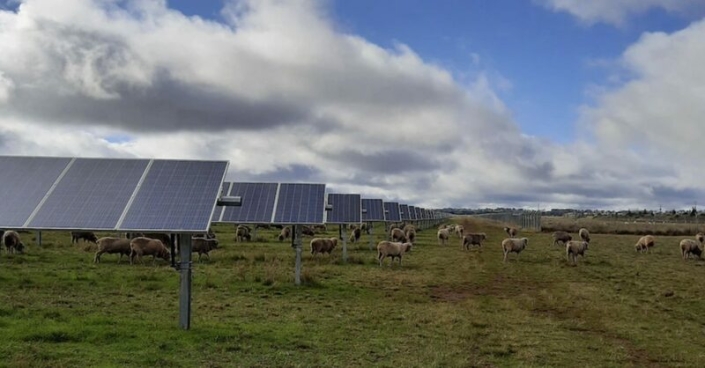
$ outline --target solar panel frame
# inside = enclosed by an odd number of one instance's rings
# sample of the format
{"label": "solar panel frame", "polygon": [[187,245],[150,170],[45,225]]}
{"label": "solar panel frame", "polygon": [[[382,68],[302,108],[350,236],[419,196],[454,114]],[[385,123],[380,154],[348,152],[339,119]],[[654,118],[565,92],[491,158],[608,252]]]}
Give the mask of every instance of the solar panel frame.
{"label": "solar panel frame", "polygon": [[370,199],[362,198],[361,203],[363,211],[362,216],[362,221],[386,221],[385,211],[384,207],[384,203],[382,199]]}
{"label": "solar panel frame", "polygon": [[419,207],[414,207],[414,209],[416,220],[421,220],[423,219],[422,214],[422,209]]}
{"label": "solar panel frame", "polygon": [[384,202],[385,216],[385,221],[390,222],[400,222],[401,220],[400,210],[400,206],[398,202]]}
{"label": "solar panel frame", "polygon": [[417,220],[417,214],[416,216],[415,206],[410,205],[408,206],[409,216],[409,220],[413,221]]}
{"label": "solar panel frame", "polygon": [[0,189],[0,228],[19,228],[24,227],[26,223],[64,172],[73,159],[64,157],[37,157],[15,156],[0,156],[0,171],[10,175],[4,175]]}
{"label": "solar panel frame", "polygon": [[272,219],[272,224],[292,224],[311,225],[324,223],[325,205],[325,184],[287,183],[280,183],[274,213]]}
{"label": "solar panel frame", "polygon": [[357,194],[347,194],[329,193],[327,204],[332,207],[330,210],[326,211],[326,217],[325,222],[329,224],[341,224],[362,223],[362,212],[361,195]]}
{"label": "solar panel frame", "polygon": [[409,212],[409,206],[406,204],[399,204],[400,212],[400,216],[402,221],[409,221],[411,220]]}
{"label": "solar panel frame", "polygon": [[231,206],[225,207],[222,216],[218,222],[225,223],[250,224],[267,224],[271,223],[278,193],[279,187],[279,183],[245,182],[232,182],[227,195],[232,197],[239,196],[241,199],[241,206]]}

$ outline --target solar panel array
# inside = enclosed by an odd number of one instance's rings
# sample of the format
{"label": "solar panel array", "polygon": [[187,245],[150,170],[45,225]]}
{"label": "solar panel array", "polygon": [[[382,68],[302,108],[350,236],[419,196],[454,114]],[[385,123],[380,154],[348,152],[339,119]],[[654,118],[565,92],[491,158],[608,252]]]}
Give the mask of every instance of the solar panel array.
{"label": "solar panel array", "polygon": [[361,201],[363,211],[362,216],[362,221],[386,221],[383,199],[364,199],[364,197]]}
{"label": "solar panel array", "polygon": [[337,224],[360,223],[362,220],[361,196],[357,194],[328,194],[328,205],[332,207],[327,213],[326,223]]}
{"label": "solar panel array", "polygon": [[398,202],[384,202],[384,207],[385,211],[386,221],[393,222],[397,222],[401,221],[400,208],[400,206]]}
{"label": "solar panel array", "polygon": [[403,221],[407,221],[411,220],[409,213],[409,209],[407,204],[400,204],[399,206],[400,210],[400,214],[402,222]]}
{"label": "solar panel array", "polygon": [[276,224],[324,224],[325,196],[325,184],[301,184],[281,183],[280,186],[276,206],[276,210],[272,222]]}
{"label": "solar panel array", "polygon": [[417,215],[415,206],[413,206],[409,205],[408,208],[409,216],[409,220],[417,220]]}
{"label": "solar panel array", "polygon": [[231,183],[230,189],[227,195],[233,197],[237,196],[241,197],[241,206],[238,207],[234,206],[225,207],[218,221],[223,222],[261,224],[270,223],[272,219],[273,212],[279,186],[277,183]]}
{"label": "solar panel array", "polygon": [[202,161],[82,158],[28,157],[0,156],[0,169],[12,173],[3,183],[0,192],[0,227],[20,229],[108,230],[129,231],[204,232],[208,228],[222,182],[228,165],[227,161]]}

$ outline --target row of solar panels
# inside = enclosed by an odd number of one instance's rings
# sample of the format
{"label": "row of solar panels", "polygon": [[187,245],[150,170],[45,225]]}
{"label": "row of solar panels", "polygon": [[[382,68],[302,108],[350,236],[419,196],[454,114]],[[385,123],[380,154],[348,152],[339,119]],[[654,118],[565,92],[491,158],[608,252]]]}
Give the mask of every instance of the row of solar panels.
{"label": "row of solar panels", "polygon": [[[209,161],[79,158],[0,156],[0,228],[60,230],[200,232],[206,231],[211,222],[295,224],[350,223],[365,221],[395,221],[433,219],[444,215],[432,211],[378,199],[361,199],[359,195],[331,194],[325,204],[325,184],[257,183],[223,183],[228,165],[228,161]],[[217,200],[223,196],[237,196],[241,198],[241,207],[216,207]]]}

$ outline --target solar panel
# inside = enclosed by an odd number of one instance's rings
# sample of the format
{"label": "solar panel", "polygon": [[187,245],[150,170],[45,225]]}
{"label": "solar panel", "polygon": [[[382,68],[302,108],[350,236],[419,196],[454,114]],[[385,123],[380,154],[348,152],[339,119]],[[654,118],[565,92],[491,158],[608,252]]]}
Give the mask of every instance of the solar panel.
{"label": "solar panel", "polygon": [[119,228],[138,231],[207,232],[228,163],[224,161],[204,161],[154,160]]}
{"label": "solar panel", "polygon": [[422,209],[419,207],[414,207],[414,211],[416,219],[417,220],[421,220],[423,219],[422,214]]}
{"label": "solar panel", "polygon": [[417,220],[417,215],[415,210],[415,206],[408,205],[409,220]]}
{"label": "solar panel", "polygon": [[362,199],[361,203],[363,211],[362,216],[362,221],[385,221],[385,215],[384,204],[381,199]]}
{"label": "solar panel", "polygon": [[149,160],[79,158],[74,160],[29,223],[28,227],[32,228],[63,229],[89,229],[93,230],[106,229],[114,229],[149,164]]}
{"label": "solar panel", "polygon": [[384,202],[385,216],[385,221],[392,222],[397,222],[401,221],[400,211],[400,207],[398,202]]}
{"label": "solar panel", "polygon": [[[211,223],[220,221],[224,211],[225,207],[223,206],[216,206],[213,215],[211,219]],[[226,196],[227,196],[230,190],[230,187],[232,183],[228,182],[223,182],[219,196],[221,197]]]}
{"label": "solar panel", "polygon": [[322,224],[324,219],[325,184],[303,184],[281,183],[279,186],[279,190],[275,206],[276,209],[273,218],[272,223],[279,224]]}
{"label": "solar panel", "polygon": [[409,207],[407,204],[401,204],[399,205],[400,209],[400,213],[401,219],[403,221],[408,221],[410,220]]}
{"label": "solar panel", "polygon": [[328,205],[332,206],[331,210],[327,212],[327,216],[326,223],[335,224],[359,223],[362,221],[361,198],[360,194],[328,194]]}
{"label": "solar panel", "polygon": [[225,208],[223,215],[219,222],[238,223],[266,224],[271,222],[276,198],[279,185],[276,183],[236,183],[232,183],[228,196],[241,196],[241,206],[237,207],[230,206]]}
{"label": "solar panel", "polygon": [[17,228],[22,227],[70,162],[71,158],[33,157],[20,157],[0,156],[0,172],[4,173],[0,187],[0,228]]}

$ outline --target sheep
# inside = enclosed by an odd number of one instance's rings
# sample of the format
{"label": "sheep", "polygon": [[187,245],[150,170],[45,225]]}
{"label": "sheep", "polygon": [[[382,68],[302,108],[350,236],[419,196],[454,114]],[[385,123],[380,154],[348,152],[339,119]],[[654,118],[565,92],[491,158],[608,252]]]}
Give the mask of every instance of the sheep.
{"label": "sheep", "polygon": [[302,235],[305,236],[315,236],[315,233],[312,227],[308,226],[302,226]]}
{"label": "sheep", "polygon": [[287,226],[283,228],[282,229],[278,237],[279,242],[283,241],[291,236],[291,228]]}
{"label": "sheep", "polygon": [[504,231],[507,233],[510,238],[515,238],[518,233],[518,231],[516,228],[510,227],[504,227]]}
{"label": "sheep", "polygon": [[691,255],[694,255],[701,259],[702,252],[702,248],[701,250],[700,246],[702,244],[695,240],[691,239],[684,239],[680,241],[680,246],[683,260],[684,259],[690,258]]}
{"label": "sheep", "polygon": [[446,245],[448,240],[450,236],[450,234],[448,230],[444,228],[439,230],[438,229],[437,236],[439,242],[439,245]]}
{"label": "sheep", "polygon": [[462,238],[464,234],[464,227],[461,225],[456,225],[455,228],[455,232],[458,237],[458,238]]}
{"label": "sheep", "polygon": [[356,228],[352,229],[349,239],[350,242],[353,243],[358,242],[361,236],[361,229],[358,227],[354,227]]}
{"label": "sheep", "polygon": [[527,247],[528,243],[528,238],[507,238],[502,241],[502,247],[504,255],[504,259],[503,262],[506,262],[507,257],[510,252],[514,252],[517,253],[517,258],[521,251],[522,251]]}
{"label": "sheep", "polygon": [[19,234],[13,230],[5,231],[2,237],[2,241],[5,246],[8,253],[14,253],[16,252],[20,253],[24,253],[24,245],[20,238]]}
{"label": "sheep", "polygon": [[95,244],[97,244],[97,240],[98,240],[97,236],[92,232],[71,232],[72,244],[76,244],[82,239],[86,242],[91,242]]}
{"label": "sheep", "polygon": [[655,246],[655,238],[651,235],[645,235],[647,236],[642,236],[635,245],[635,250],[638,252],[649,252],[649,249]]}
{"label": "sheep", "polygon": [[208,258],[210,260],[209,252],[214,249],[218,249],[218,243],[217,239],[212,239],[201,237],[192,237],[191,241],[192,249],[192,253],[194,252],[198,253],[198,261],[201,262],[201,257],[204,253]]}
{"label": "sheep", "polygon": [[410,229],[405,232],[405,236],[408,242],[415,243],[416,231],[412,229]]}
{"label": "sheep", "polygon": [[477,245],[478,247],[482,247],[482,241],[484,241],[487,237],[485,233],[469,233],[463,236],[462,246],[464,250],[469,250],[472,245]]}
{"label": "sheep", "polygon": [[94,259],[94,263],[100,263],[100,256],[105,253],[112,254],[119,254],[118,264],[120,262],[123,255],[129,256],[131,252],[130,241],[129,239],[120,238],[114,237],[102,237],[96,241],[97,247],[98,245],[98,250],[95,254]]}
{"label": "sheep", "polygon": [[236,229],[236,242],[240,242],[249,241],[251,240],[250,228],[244,225],[238,225]]}
{"label": "sheep", "polygon": [[141,264],[142,262],[142,256],[147,255],[152,255],[154,264],[156,257],[158,257],[168,261],[170,260],[170,252],[161,240],[142,237],[139,237],[131,239],[130,244],[131,251],[130,254],[130,264],[134,264],[134,258],[138,256]]}
{"label": "sheep", "polygon": [[448,225],[446,224],[441,224],[438,226],[438,230],[443,230],[448,228]]}
{"label": "sheep", "polygon": [[572,240],[572,236],[566,232],[564,231],[555,231],[552,236],[554,240],[553,245],[558,245],[558,242],[562,242],[564,246],[567,242]]}
{"label": "sheep", "polygon": [[403,243],[399,242],[382,241],[377,244],[378,255],[377,257],[381,268],[384,258],[391,257],[390,267],[392,266],[395,258],[399,258],[399,265],[402,266],[402,257],[404,253],[411,251],[413,244],[408,242]]}
{"label": "sheep", "polygon": [[321,254],[326,253],[330,255],[336,246],[337,246],[338,240],[335,236],[330,238],[315,238],[311,240],[310,245],[310,253],[314,256],[317,254]]}
{"label": "sheep", "polygon": [[695,239],[699,241],[698,242],[702,244],[705,243],[705,233],[700,232],[695,235]]}
{"label": "sheep", "polygon": [[395,242],[397,241],[406,242],[407,240],[406,236],[403,230],[398,228],[393,228],[390,233],[390,240]]}
{"label": "sheep", "polygon": [[452,224],[451,225],[447,225],[446,229],[447,228],[449,232],[449,233],[454,234],[456,230],[456,225]]}
{"label": "sheep", "polygon": [[372,225],[367,223],[362,223],[360,226],[360,230],[365,232],[364,233],[367,235],[370,235],[370,231],[372,227]]}
{"label": "sheep", "polygon": [[584,241],[588,243],[590,242],[590,235],[589,231],[585,228],[580,228],[579,231],[579,237]]}
{"label": "sheep", "polygon": [[410,231],[414,231],[416,232],[417,230],[415,226],[411,224],[406,224],[403,228],[403,230],[405,233]]}
{"label": "sheep", "polygon": [[585,252],[588,248],[589,242],[585,241],[572,240],[565,243],[566,249],[566,256],[569,262],[576,266],[577,256],[580,255],[585,256]]}

